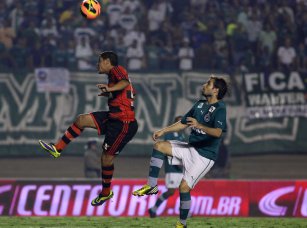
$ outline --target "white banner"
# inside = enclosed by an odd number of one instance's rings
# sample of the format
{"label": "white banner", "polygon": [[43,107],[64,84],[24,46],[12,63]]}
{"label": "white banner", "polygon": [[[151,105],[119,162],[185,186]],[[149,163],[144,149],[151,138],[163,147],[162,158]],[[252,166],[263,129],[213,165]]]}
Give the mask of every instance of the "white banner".
{"label": "white banner", "polygon": [[35,76],[37,88],[38,93],[39,92],[54,92],[67,93],[69,92],[70,80],[70,76],[69,71],[65,68],[38,68],[36,69],[35,70]]}

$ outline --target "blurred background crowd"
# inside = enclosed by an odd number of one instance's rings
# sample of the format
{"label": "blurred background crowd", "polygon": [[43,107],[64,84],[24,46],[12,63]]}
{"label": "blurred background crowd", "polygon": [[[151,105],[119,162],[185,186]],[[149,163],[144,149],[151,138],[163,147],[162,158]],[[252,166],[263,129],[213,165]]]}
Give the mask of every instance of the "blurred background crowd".
{"label": "blurred background crowd", "polygon": [[42,1],[32,0],[1,0],[0,5],[0,71],[23,70],[32,70],[38,67],[66,67],[71,70],[95,70],[97,54],[103,50],[115,50],[121,58],[121,64],[126,66],[131,71],[154,70],[204,70],[230,72],[240,71],[251,72],[278,69],[282,71],[307,71],[307,1],[301,0],[185,0],[175,5],[176,0],[122,0],[102,1],[103,13],[98,19],[91,21],[83,19],[75,0],[46,0]]}

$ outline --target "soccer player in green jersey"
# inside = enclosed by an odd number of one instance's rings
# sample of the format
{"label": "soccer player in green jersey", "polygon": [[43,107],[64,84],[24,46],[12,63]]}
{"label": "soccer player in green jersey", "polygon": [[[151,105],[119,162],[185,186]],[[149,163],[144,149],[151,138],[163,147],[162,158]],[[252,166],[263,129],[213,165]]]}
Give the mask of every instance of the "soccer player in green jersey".
{"label": "soccer player in green jersey", "polygon": [[163,164],[164,155],[173,156],[172,160],[177,160],[181,162],[183,166],[183,177],[179,187],[180,197],[180,221],[177,222],[176,227],[181,228],[186,227],[186,222],[190,208],[191,200],[190,192],[201,178],[210,170],[218,156],[218,149],[221,142],[222,133],[226,131],[226,106],[222,100],[227,92],[228,88],[226,81],[222,78],[211,76],[209,80],[203,85],[202,94],[206,99],[200,100],[185,114],[181,120],[173,124],[153,133],[153,140],[155,141],[160,137],[170,132],[177,132],[191,126],[191,132],[188,143],[176,141],[161,141],[155,142],[150,162],[150,167],[148,181],[143,187],[133,192],[133,195],[138,196],[150,195],[158,193],[157,181],[160,170]]}

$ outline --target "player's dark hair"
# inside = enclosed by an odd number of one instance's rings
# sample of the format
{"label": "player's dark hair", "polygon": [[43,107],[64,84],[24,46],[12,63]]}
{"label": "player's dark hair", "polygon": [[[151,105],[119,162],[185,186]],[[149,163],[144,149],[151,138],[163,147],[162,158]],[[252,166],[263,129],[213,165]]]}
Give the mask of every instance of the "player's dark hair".
{"label": "player's dark hair", "polygon": [[212,79],[214,79],[214,83],[213,84],[214,88],[218,88],[219,90],[217,97],[218,100],[220,100],[224,97],[228,90],[228,85],[225,80],[225,79],[213,76],[209,77]]}
{"label": "player's dark hair", "polygon": [[117,54],[112,51],[106,51],[102,52],[99,56],[99,58],[105,59],[109,59],[112,66],[117,66],[118,64],[118,58]]}

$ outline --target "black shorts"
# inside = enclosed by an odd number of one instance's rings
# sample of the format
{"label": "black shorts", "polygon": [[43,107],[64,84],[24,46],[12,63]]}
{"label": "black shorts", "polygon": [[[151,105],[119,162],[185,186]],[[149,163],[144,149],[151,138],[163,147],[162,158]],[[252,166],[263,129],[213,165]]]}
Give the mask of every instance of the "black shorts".
{"label": "black shorts", "polygon": [[129,121],[122,121],[114,119],[108,118],[108,111],[102,111],[98,112],[94,112],[90,113],[94,121],[98,131],[98,135],[105,135],[105,139],[103,144],[103,148],[106,154],[115,156],[119,154],[126,144],[133,138],[137,131],[138,125],[136,120],[128,122]]}

